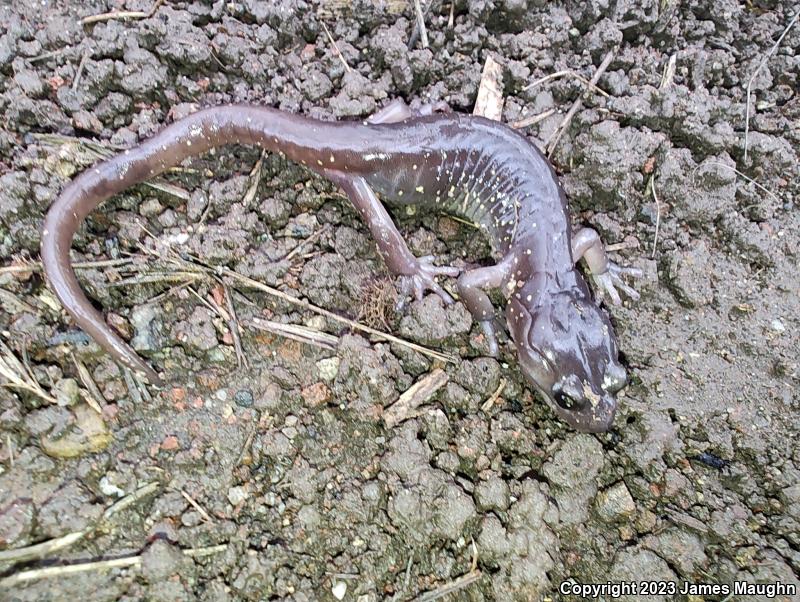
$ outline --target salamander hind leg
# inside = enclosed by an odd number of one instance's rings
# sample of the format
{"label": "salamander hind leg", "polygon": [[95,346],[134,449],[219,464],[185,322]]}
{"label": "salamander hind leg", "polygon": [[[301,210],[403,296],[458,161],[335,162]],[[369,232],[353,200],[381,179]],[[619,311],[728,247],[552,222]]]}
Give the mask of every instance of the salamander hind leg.
{"label": "salamander hind leg", "polygon": [[411,109],[402,98],[397,98],[368,118],[367,121],[372,124],[381,124],[398,123],[415,117],[429,115],[438,112],[446,113],[451,112],[451,108],[443,101],[422,105],[419,109],[415,110]]}
{"label": "salamander hind leg", "polygon": [[584,259],[598,288],[598,295],[602,297],[607,295],[614,304],[620,304],[621,300],[617,287],[621,290],[630,298],[636,301],[639,297],[639,293],[624,282],[623,277],[638,278],[643,277],[640,269],[619,266],[608,258],[603,244],[597,232],[590,228],[583,228],[574,234],[572,238],[572,254],[573,260],[576,264],[580,259]]}
{"label": "salamander hind leg", "polygon": [[496,356],[498,352],[498,347],[494,325],[495,312],[494,307],[484,289],[500,287],[507,275],[507,266],[501,263],[496,265],[474,269],[463,273],[458,280],[458,289],[461,300],[470,312],[475,320],[480,324],[486,337],[490,355]]}
{"label": "salamander hind leg", "polygon": [[363,178],[331,170],[324,170],[322,174],[342,188],[367,224],[376,243],[380,254],[392,273],[400,277],[399,291],[401,298],[397,309],[402,309],[406,297],[413,294],[417,299],[421,299],[425,291],[429,290],[441,297],[446,304],[453,304],[453,299],[436,281],[436,276],[458,276],[460,269],[449,266],[434,266],[432,256],[418,258],[414,256],[383,205]]}

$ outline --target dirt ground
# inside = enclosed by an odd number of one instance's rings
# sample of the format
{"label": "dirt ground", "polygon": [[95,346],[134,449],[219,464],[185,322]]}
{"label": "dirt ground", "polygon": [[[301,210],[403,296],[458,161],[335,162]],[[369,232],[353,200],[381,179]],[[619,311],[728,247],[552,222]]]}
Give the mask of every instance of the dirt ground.
{"label": "dirt ground", "polygon": [[[800,467],[797,338],[800,309],[799,271],[800,23],[774,46],[798,8],[794,2],[461,0],[425,2],[429,49],[420,47],[412,2],[371,0],[163,3],[151,17],[81,23],[81,18],[114,10],[150,12],[152,1],[23,1],[0,6],[0,322],[6,370],[15,356],[42,390],[0,388],[0,579],[0,598],[7,600],[431,600],[449,586],[451,601],[564,599],[560,584],[655,581],[697,584],[797,583],[800,570]],[[591,224],[609,243],[624,243],[617,260],[644,269],[640,301],[611,309],[630,376],[613,431],[598,436],[574,433],[525,386],[510,347],[496,360],[484,356],[484,341],[462,305],[446,308],[432,295],[395,314],[387,274],[362,222],[336,188],[283,159],[235,146],[183,164],[184,169],[125,192],[94,213],[73,244],[84,287],[140,352],[167,373],[165,390],[140,389],[66,317],[36,269],[42,215],[69,179],[103,155],[134,144],[194,107],[245,101],[325,119],[361,119],[398,96],[413,104],[441,100],[470,113],[487,56],[502,63],[507,123],[554,110],[524,132],[543,148],[585,86],[575,75],[533,82],[566,69],[588,80],[609,50],[615,57],[556,148],[553,160],[568,192],[576,223]],[[413,251],[463,266],[488,260],[490,248],[470,227],[448,216],[395,213]],[[458,358],[442,363],[399,343],[384,342],[242,282],[211,279],[177,259],[175,253],[225,267],[315,305]],[[381,417],[399,395],[438,366],[448,380],[416,416],[388,429]],[[310,344],[251,327],[255,317],[323,332]],[[668,589],[645,600],[757,600],[763,595],[670,595]],[[14,550],[76,533],[76,542],[23,558]],[[236,310],[246,365],[239,366],[227,315],[229,299]],[[64,576],[59,564],[121,559],[119,563]],[[56,574],[20,582],[21,572],[46,568]],[[752,90],[745,156],[747,84]]]}

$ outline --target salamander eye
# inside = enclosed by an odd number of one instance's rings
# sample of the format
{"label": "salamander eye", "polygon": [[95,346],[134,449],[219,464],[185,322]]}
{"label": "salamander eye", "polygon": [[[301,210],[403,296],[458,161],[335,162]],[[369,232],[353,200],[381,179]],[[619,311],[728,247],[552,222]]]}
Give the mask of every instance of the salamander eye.
{"label": "salamander eye", "polygon": [[554,393],[553,397],[556,403],[561,407],[568,410],[574,410],[580,405],[579,402],[574,399],[562,391],[558,391]]}

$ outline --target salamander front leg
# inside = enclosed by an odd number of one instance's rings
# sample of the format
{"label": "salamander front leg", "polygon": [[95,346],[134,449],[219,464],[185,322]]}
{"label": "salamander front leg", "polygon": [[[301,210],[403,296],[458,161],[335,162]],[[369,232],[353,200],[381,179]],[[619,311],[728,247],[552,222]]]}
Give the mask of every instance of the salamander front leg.
{"label": "salamander front leg", "polygon": [[609,259],[606,253],[605,248],[597,232],[590,228],[583,228],[574,234],[572,238],[572,259],[576,263],[583,257],[598,288],[598,296],[602,297],[607,294],[613,303],[617,305],[622,303],[617,288],[621,289],[630,299],[637,300],[639,296],[638,292],[623,281],[623,276],[634,278],[642,277],[641,269],[621,267]]}
{"label": "salamander front leg", "polygon": [[498,347],[494,325],[495,312],[494,307],[483,288],[500,288],[508,273],[508,265],[501,263],[491,266],[474,269],[463,273],[458,280],[458,289],[461,300],[474,318],[481,326],[486,337],[490,355],[496,356],[498,352]]}
{"label": "salamander front leg", "polygon": [[453,299],[436,281],[436,276],[441,275],[455,277],[461,272],[458,268],[447,266],[441,267],[433,265],[433,257],[429,256],[418,258],[413,255],[383,205],[363,178],[325,169],[323,175],[340,186],[348,196],[367,224],[377,244],[378,250],[392,273],[400,277],[399,293],[401,298],[397,308],[402,310],[406,297],[413,293],[417,300],[422,299],[425,290],[429,290],[440,296],[446,304],[453,304]]}

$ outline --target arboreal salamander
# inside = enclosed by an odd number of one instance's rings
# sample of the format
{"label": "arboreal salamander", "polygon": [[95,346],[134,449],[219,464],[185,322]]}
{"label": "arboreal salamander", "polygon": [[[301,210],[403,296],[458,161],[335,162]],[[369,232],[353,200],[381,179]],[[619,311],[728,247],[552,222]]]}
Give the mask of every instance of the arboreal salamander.
{"label": "arboreal salamander", "polygon": [[483,328],[493,355],[498,350],[493,326],[494,310],[485,289],[501,288],[507,300],[506,321],[526,378],[550,401],[555,411],[576,429],[595,432],[609,429],[616,411],[616,394],[626,383],[626,371],[619,361],[616,337],[608,317],[593,298],[575,262],[584,259],[600,291],[618,303],[617,287],[635,299],[636,293],[621,280],[624,274],[636,276],[638,271],[619,267],[610,261],[596,232],[586,228],[573,233],[564,193],[549,162],[525,137],[500,123],[478,117],[448,113],[413,114],[403,102],[394,102],[366,122],[322,122],[268,108],[230,105],[201,110],[170,125],[149,140],[86,171],[67,186],[49,210],[42,229],[41,253],[48,282],[74,320],[117,360],[157,384],[161,378],[108,325],[82,292],[70,263],[71,240],[82,221],[102,201],[136,183],[149,179],[186,159],[225,144],[250,144],[281,153],[341,186],[365,220],[389,269],[401,278],[401,293],[419,296],[430,289],[449,303],[453,301],[435,280],[437,275],[458,276],[456,268],[434,266],[431,258],[415,258],[377,196],[389,202],[428,206],[437,210],[457,213],[475,222],[488,235],[498,259],[495,265],[463,271],[457,281],[460,299]]}

